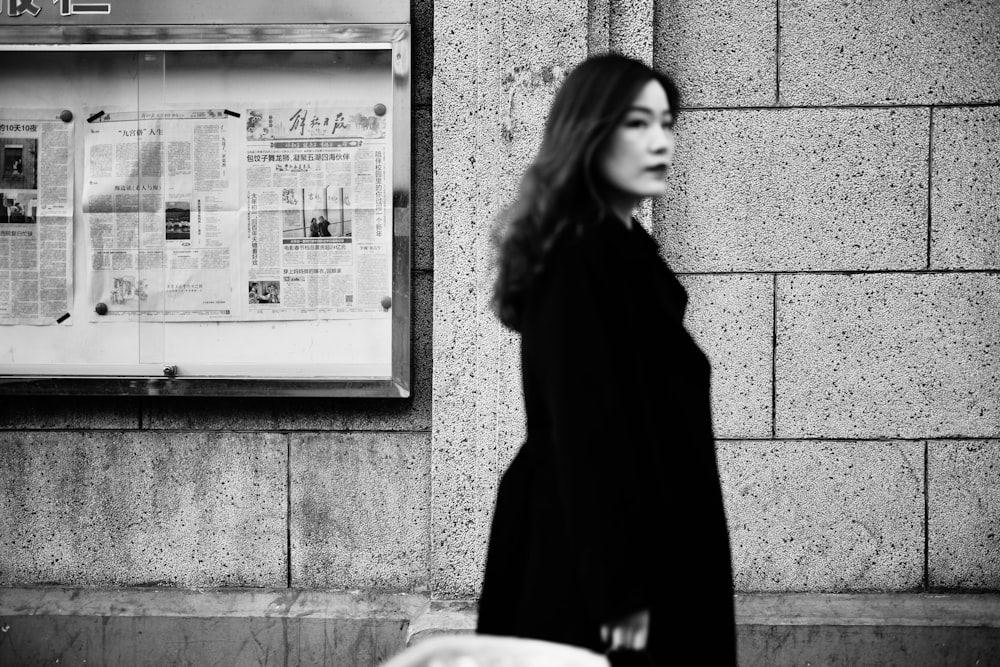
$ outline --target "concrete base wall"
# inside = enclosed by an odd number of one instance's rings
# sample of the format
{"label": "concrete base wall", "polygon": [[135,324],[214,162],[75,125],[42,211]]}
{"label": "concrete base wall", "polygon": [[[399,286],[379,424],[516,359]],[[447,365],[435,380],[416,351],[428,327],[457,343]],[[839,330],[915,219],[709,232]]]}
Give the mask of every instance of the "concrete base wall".
{"label": "concrete base wall", "polygon": [[[92,589],[32,588],[3,590],[0,594],[0,665],[151,665],[176,664],[377,666],[414,643],[444,633],[470,633],[475,625],[475,606],[467,600],[437,601],[418,595],[377,595],[363,592],[265,591],[96,590]],[[780,594],[736,596],[740,664],[745,667],[799,665],[890,666],[1000,665],[1000,595],[943,595],[897,594],[849,595]],[[697,643],[678,647],[678,655],[697,656]],[[697,613],[697,609],[678,604],[678,613]],[[711,627],[693,642],[711,640]]]}
{"label": "concrete base wall", "polygon": [[410,622],[428,608],[428,599],[409,595],[374,595],[361,592],[322,592],[295,590],[233,590],[201,591],[124,589],[110,590],[54,588],[0,589],[0,666],[15,667],[34,665],[86,665],[136,667],[171,665],[334,665],[348,667],[375,667],[406,646]]}

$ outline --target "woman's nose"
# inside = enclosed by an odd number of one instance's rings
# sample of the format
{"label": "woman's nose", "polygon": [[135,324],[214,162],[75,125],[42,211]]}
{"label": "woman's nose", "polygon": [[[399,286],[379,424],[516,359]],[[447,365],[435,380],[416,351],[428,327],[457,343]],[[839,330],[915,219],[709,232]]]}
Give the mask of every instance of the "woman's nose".
{"label": "woman's nose", "polygon": [[650,143],[650,147],[652,151],[657,153],[666,152],[673,148],[673,130],[657,126],[653,129]]}

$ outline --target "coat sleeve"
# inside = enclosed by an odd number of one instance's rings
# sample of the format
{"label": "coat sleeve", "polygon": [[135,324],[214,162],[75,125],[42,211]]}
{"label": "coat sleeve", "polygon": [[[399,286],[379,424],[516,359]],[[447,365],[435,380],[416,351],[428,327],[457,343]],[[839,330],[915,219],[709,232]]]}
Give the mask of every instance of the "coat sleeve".
{"label": "coat sleeve", "polygon": [[665,366],[655,362],[674,348],[673,339],[681,333],[681,324],[666,316],[654,293],[655,271],[620,248],[581,242],[556,265],[541,304],[533,367],[543,395],[552,443],[557,491],[577,559],[573,565],[591,593],[593,615],[603,623],[652,604],[665,573],[658,533],[671,530],[665,515],[666,449],[674,446],[671,424],[684,416],[675,414],[670,396],[679,378],[656,377],[653,369]]}

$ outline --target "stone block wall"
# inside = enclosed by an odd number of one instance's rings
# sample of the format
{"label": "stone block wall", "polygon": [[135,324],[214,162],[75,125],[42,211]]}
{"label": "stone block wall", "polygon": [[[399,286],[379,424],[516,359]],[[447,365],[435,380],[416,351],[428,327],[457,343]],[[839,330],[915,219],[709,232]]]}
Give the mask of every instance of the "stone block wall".
{"label": "stone block wall", "polygon": [[647,60],[674,76],[683,94],[672,188],[642,214],[691,295],[687,324],[713,363],[713,403],[719,458],[733,543],[736,586],[739,592],[994,591],[1000,589],[1000,222],[1000,6],[987,0],[890,2],[804,0],[506,3],[491,0],[435,3],[434,155],[435,173],[434,383],[430,559],[432,590],[446,598],[476,595],[497,478],[522,438],[517,340],[489,315],[490,225],[537,146],[541,124],[560,77],[585,55],[610,48]]}
{"label": "stone block wall", "polygon": [[817,0],[551,1],[413,0],[413,397],[405,400],[293,398],[2,398],[0,411],[0,590],[41,586],[347,590],[475,600],[497,480],[523,436],[517,338],[500,326],[487,308],[492,277],[489,227],[533,154],[551,98],[566,72],[588,54],[613,47],[654,63],[675,75],[684,97],[672,191],[641,214],[691,294],[688,324],[715,366],[713,405],[739,592],[1000,591],[1000,218],[1000,8],[989,0],[830,3]]}

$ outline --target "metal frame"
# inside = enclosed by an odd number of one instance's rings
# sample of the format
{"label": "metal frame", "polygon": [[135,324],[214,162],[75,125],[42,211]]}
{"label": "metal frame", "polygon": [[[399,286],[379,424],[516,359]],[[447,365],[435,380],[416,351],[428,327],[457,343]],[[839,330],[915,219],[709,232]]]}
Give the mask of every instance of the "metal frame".
{"label": "metal frame", "polygon": [[[160,25],[116,25],[100,26],[23,24],[19,25],[0,24],[0,47],[4,50],[92,50],[107,46],[109,50],[138,50],[152,46],[165,51],[188,44],[225,44],[239,50],[267,49],[286,46],[296,48],[323,45],[330,50],[341,46],[374,43],[390,43],[394,46],[410,45],[410,24],[370,24],[316,23],[311,24],[219,25],[164,24]],[[409,52],[404,56],[408,67]],[[410,81],[407,70],[407,88]]]}
{"label": "metal frame", "polygon": [[[411,160],[410,27],[408,23],[376,24],[313,23],[309,24],[179,25],[149,25],[63,26],[0,23],[0,51],[167,51],[203,49],[207,46],[229,50],[327,50],[390,47],[392,52],[394,121],[392,178],[393,242],[392,274],[391,377],[269,377],[263,366],[259,377],[227,375],[221,367],[218,376],[183,377],[172,374],[168,368],[151,364],[147,375],[137,364],[116,371],[114,366],[91,367],[94,373],[0,375],[0,395],[179,395],[202,396],[333,396],[408,397],[411,385],[411,233],[410,214]],[[254,368],[240,365],[242,371]]]}

